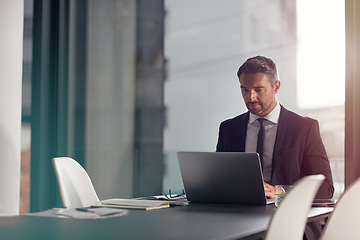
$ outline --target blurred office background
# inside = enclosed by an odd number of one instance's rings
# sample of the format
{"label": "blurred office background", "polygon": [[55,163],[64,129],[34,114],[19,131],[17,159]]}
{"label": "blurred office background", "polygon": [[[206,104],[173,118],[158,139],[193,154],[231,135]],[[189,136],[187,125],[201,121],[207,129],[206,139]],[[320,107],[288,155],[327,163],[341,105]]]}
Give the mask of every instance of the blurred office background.
{"label": "blurred office background", "polygon": [[25,5],[24,22],[24,48],[23,85],[21,213],[42,210],[61,205],[51,158],[58,156],[69,156],[74,158],[86,168],[93,182],[100,199],[115,197],[131,197],[160,194],[169,190],[179,191],[183,188],[176,157],[176,151],[215,151],[219,122],[247,111],[242,99],[236,72],[238,68],[247,58],[257,55],[262,55],[272,58],[278,65],[282,85],[277,100],[290,110],[319,119],[322,137],[331,163],[337,198],[344,188],[345,64],[345,2],[340,0],[241,0],[154,0],[150,1],[112,0],[55,0],[24,0]]}

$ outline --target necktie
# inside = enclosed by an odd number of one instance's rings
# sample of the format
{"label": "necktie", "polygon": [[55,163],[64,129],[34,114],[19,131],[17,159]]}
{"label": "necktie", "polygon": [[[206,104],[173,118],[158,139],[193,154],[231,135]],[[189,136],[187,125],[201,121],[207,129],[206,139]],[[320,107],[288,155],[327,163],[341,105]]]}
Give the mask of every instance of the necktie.
{"label": "necktie", "polygon": [[256,150],[259,155],[260,155],[260,161],[262,166],[263,162],[263,152],[264,136],[264,131],[263,126],[264,118],[258,118],[257,120],[259,121],[260,125],[260,127],[258,133],[257,146],[257,150]]}

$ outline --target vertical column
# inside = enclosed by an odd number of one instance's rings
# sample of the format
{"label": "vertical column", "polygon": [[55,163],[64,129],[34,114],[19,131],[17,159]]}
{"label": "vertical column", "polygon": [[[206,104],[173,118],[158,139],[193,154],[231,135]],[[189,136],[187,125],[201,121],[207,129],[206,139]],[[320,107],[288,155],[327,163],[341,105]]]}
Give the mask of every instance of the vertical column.
{"label": "vertical column", "polygon": [[360,107],[359,109],[360,101],[360,71],[358,67],[360,63],[360,49],[358,44],[360,40],[360,2],[356,0],[346,0],[345,3],[346,48],[346,100],[345,109],[345,186],[350,185],[355,180],[360,177],[360,151],[359,147],[360,143]]}
{"label": "vertical column", "polygon": [[99,197],[103,199],[114,197],[133,197],[133,161],[135,86],[135,31],[136,21],[135,17],[136,1],[114,0],[108,1],[92,0],[88,2],[87,37],[86,108],[86,167]]}
{"label": "vertical column", "polygon": [[21,97],[22,75],[23,24],[24,8],[23,0],[15,0],[11,1],[0,1],[0,97],[0,215],[19,215],[20,184],[21,126]]}
{"label": "vertical column", "polygon": [[164,96],[165,63],[164,58],[164,17],[165,13],[163,0],[150,1],[138,0],[136,9],[137,17],[136,28],[137,32],[136,37],[136,91],[135,126],[135,162],[134,179],[135,183],[134,196],[144,196],[161,194],[162,190],[162,182],[164,169],[163,156],[163,135],[165,122],[164,115],[165,109],[163,96]]}

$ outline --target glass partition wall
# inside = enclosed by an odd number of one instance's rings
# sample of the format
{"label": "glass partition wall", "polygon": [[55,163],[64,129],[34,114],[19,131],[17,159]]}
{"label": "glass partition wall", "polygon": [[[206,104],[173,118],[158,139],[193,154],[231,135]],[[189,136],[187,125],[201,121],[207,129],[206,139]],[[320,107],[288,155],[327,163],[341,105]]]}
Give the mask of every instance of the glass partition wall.
{"label": "glass partition wall", "polygon": [[115,197],[128,198],[138,196],[160,194],[162,190],[163,164],[162,160],[163,148],[164,105],[163,96],[164,70],[163,44],[164,8],[162,0],[150,1],[94,0],[64,1],[34,0],[34,20],[32,76],[31,85],[32,92],[31,105],[31,211],[38,211],[62,205],[51,159],[58,156],[69,156],[78,161],[88,172],[100,199]]}

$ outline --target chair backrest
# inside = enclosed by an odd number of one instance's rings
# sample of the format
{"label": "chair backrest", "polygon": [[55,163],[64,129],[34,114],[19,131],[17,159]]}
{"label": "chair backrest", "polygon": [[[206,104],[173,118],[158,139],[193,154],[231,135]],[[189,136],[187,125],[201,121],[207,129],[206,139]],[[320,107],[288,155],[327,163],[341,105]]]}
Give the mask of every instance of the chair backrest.
{"label": "chair backrest", "polygon": [[60,191],[62,200],[64,207],[68,208],[85,207],[89,206],[99,200],[90,178],[85,170],[78,162],[71,158],[67,157],[60,157],[52,159],[59,186]]}
{"label": "chair backrest", "polygon": [[360,208],[359,204],[360,196],[360,178],[348,186],[336,204],[333,212],[326,224],[320,239],[324,240],[339,239],[358,239],[360,235]]}
{"label": "chair backrest", "polygon": [[311,207],[316,194],[321,184],[325,178],[323,175],[313,175],[304,177],[297,181],[292,189],[285,197],[275,212],[270,222],[268,230],[266,236],[266,240],[286,240],[293,239],[291,240],[303,239],[305,227],[308,219],[308,213]]}

